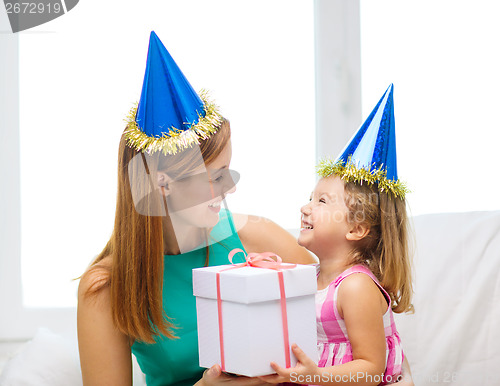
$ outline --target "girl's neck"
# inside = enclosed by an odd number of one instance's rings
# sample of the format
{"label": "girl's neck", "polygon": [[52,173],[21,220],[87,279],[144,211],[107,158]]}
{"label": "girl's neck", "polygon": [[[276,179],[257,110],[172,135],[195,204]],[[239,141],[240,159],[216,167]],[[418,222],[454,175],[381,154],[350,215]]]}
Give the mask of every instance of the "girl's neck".
{"label": "girl's neck", "polygon": [[318,290],[325,288],[339,276],[343,272],[347,269],[353,265],[349,261],[350,250],[341,251],[337,250],[336,253],[332,253],[327,256],[318,256],[320,263],[320,268],[318,278]]}

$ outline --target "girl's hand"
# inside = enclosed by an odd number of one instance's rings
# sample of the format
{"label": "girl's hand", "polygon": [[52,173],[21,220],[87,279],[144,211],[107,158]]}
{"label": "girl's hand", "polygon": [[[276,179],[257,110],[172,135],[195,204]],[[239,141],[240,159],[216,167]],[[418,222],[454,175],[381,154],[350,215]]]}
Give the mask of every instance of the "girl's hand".
{"label": "girl's hand", "polygon": [[219,365],[214,365],[209,369],[204,372],[203,377],[195,386],[215,386],[219,385],[232,386],[258,386],[269,385],[266,382],[258,378],[253,378],[242,376],[234,376],[223,373]]}
{"label": "girl's hand", "polygon": [[283,368],[271,361],[271,367],[275,370],[277,374],[270,375],[259,377],[262,380],[268,383],[277,384],[277,383],[294,382],[299,378],[302,378],[306,376],[312,376],[318,373],[318,367],[296,344],[292,344],[292,351],[298,361],[296,367],[292,368]]}

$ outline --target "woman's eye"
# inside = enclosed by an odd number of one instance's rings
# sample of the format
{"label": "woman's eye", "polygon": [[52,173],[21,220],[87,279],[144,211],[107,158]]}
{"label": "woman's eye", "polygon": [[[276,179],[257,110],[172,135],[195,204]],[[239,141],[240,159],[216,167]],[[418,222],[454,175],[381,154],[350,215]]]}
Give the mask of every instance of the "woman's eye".
{"label": "woman's eye", "polygon": [[326,203],[326,200],[324,198],[320,198],[319,201],[321,203]]}
{"label": "woman's eye", "polygon": [[217,183],[222,181],[223,180],[223,176],[222,175],[216,178],[212,179],[209,180],[210,183]]}

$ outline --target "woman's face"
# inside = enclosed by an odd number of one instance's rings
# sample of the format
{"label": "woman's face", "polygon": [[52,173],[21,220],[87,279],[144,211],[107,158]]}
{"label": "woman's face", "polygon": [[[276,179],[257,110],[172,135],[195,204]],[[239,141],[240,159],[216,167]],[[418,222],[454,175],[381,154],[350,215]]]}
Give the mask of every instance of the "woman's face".
{"label": "woman's face", "polygon": [[169,183],[169,190],[166,200],[170,217],[175,230],[182,231],[186,226],[190,226],[200,228],[210,228],[216,225],[219,219],[219,213],[222,201],[226,194],[235,192],[235,179],[229,170],[232,154],[231,142],[229,140],[217,158],[207,165],[203,164],[188,175]]}

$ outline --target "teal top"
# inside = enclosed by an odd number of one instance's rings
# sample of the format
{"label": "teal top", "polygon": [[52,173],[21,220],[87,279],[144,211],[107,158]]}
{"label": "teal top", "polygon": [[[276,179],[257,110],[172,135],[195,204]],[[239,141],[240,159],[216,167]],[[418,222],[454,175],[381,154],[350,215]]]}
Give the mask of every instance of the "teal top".
{"label": "teal top", "polygon": [[[178,339],[169,339],[164,336],[157,337],[155,344],[148,344],[136,341],[132,347],[132,352],[136,357],[142,371],[146,376],[146,382],[148,386],[191,386],[201,379],[204,369],[199,367],[196,304],[193,294],[192,275],[192,269],[204,266],[206,258],[206,247],[202,247],[179,255],[164,255],[163,291],[163,307],[166,314],[177,328],[173,330]],[[209,266],[229,264],[228,253],[235,248],[244,249],[235,229],[231,213],[225,210],[221,210],[218,224],[213,229],[209,237],[210,242],[209,261]],[[235,263],[244,261],[243,254],[237,254],[234,259]]]}

